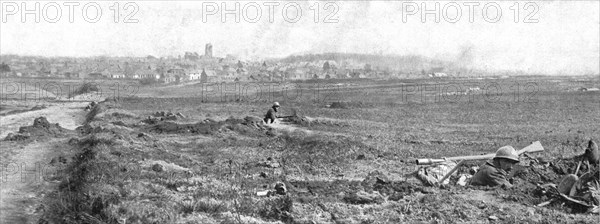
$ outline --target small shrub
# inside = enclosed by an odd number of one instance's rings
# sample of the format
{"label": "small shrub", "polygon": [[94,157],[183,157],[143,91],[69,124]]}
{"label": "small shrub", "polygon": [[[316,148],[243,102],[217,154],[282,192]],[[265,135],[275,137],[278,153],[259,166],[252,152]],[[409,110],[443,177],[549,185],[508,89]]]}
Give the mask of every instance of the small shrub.
{"label": "small shrub", "polygon": [[258,212],[260,216],[264,218],[285,221],[283,222],[288,222],[292,220],[291,214],[293,207],[293,201],[288,195],[283,197],[275,197],[268,200],[261,206]]}
{"label": "small shrub", "polygon": [[349,108],[349,104],[346,102],[333,102],[332,104],[331,102],[330,108],[331,108],[338,109],[336,108],[343,109],[347,109]]}

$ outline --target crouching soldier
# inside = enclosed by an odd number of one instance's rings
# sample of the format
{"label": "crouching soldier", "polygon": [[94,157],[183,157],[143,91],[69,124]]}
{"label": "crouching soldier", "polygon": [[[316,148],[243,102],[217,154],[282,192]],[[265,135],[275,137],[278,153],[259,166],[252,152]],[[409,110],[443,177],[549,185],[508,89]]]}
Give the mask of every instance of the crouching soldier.
{"label": "crouching soldier", "polygon": [[471,185],[480,186],[499,186],[512,187],[512,185],[509,181],[507,177],[509,173],[512,169],[515,164],[519,162],[519,157],[516,150],[510,146],[505,146],[498,149],[494,157],[491,161],[487,161],[485,164],[480,167],[478,172],[474,175],[470,182]]}
{"label": "crouching soldier", "polygon": [[275,102],[272,107],[267,112],[264,119],[263,119],[266,124],[268,124],[272,123],[276,120],[277,116],[277,113],[280,106],[278,102]]}

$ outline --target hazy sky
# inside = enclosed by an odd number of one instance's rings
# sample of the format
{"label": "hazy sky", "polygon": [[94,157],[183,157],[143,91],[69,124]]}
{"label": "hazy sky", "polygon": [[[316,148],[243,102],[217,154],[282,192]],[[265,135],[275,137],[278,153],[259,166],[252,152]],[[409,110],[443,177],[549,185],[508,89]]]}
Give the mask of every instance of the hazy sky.
{"label": "hazy sky", "polygon": [[[307,1],[281,2],[274,8],[271,22],[269,2],[261,1],[238,1],[240,8],[240,22],[236,23],[234,14],[226,16],[227,21],[222,21],[223,6],[220,1],[204,2],[204,11],[202,1],[137,1],[125,8],[125,2],[119,2],[119,19],[115,24],[115,1],[96,1],[102,12],[95,23],[90,22],[96,17],[94,5],[88,5],[86,16],[81,12],[86,2],[73,7],[73,23],[70,19],[70,2],[56,1],[57,5],[47,1],[40,1],[40,22],[35,22],[34,2],[27,2],[25,6],[34,13],[25,16],[26,22],[22,21],[23,6],[20,2],[2,1],[0,32],[0,53],[51,56],[90,56],[101,55],[124,56],[172,56],[181,55],[186,51],[195,51],[203,55],[205,43],[212,43],[216,57],[231,54],[244,58],[277,57],[303,53],[338,52],[395,54],[399,55],[416,54],[448,60],[457,60],[483,69],[518,70],[556,74],[571,74],[600,73],[600,1],[566,1],[536,2],[528,6],[524,1],[471,2],[467,1],[438,1],[440,10],[426,16],[426,22],[421,21],[422,2],[411,3],[406,1],[365,1],[335,2],[326,6],[326,2]],[[471,3],[480,5],[474,7],[473,22],[469,21]],[[331,23],[324,23],[325,17],[332,14],[335,9],[339,10],[331,18]],[[502,14],[498,21],[493,21],[497,16],[495,7],[496,2]],[[125,15],[133,14],[130,21],[139,20],[134,23],[124,23]],[[235,8],[235,1],[227,1],[225,6],[231,10]],[[431,11],[435,8],[435,2],[427,2],[425,6]],[[319,8],[318,23],[314,21],[316,8]],[[61,16],[57,17],[55,5],[60,6]],[[261,17],[255,21],[257,8],[261,10]],[[519,11],[518,23],[514,18],[517,7]],[[295,5],[300,7],[301,15],[296,14]],[[461,12],[461,18],[456,17],[458,7]],[[283,8],[287,3],[287,12],[284,17]],[[434,21],[437,13],[440,17],[440,22]],[[487,13],[481,12],[487,3]]]}

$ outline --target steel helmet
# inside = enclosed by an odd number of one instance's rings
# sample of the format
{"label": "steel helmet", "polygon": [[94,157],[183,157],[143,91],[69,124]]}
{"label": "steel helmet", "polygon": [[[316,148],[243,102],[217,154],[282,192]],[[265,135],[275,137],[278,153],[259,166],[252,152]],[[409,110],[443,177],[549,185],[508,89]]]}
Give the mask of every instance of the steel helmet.
{"label": "steel helmet", "polygon": [[497,150],[496,154],[494,157],[494,159],[498,158],[502,158],[511,160],[517,162],[519,162],[519,157],[516,150],[511,146],[503,146]]}
{"label": "steel helmet", "polygon": [[593,164],[598,163],[600,160],[600,153],[598,147],[598,145],[591,139],[590,139],[588,144],[588,148],[585,151],[584,156],[587,157],[588,161]]}
{"label": "steel helmet", "polygon": [[280,106],[278,102],[274,102],[273,107],[280,107]]}

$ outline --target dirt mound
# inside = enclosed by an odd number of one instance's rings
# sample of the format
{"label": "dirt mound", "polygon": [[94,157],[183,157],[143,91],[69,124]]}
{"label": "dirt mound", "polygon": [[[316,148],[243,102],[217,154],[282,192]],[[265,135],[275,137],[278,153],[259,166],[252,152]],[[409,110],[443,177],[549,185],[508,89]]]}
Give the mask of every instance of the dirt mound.
{"label": "dirt mound", "polygon": [[263,126],[263,120],[261,118],[254,116],[247,116],[244,118],[244,122],[246,125],[258,127]]}
{"label": "dirt mound", "polygon": [[309,126],[311,125],[311,121],[305,117],[301,117],[296,115],[297,116],[292,116],[288,118],[287,117],[287,121],[292,122],[290,123],[296,124],[302,126]]}
{"label": "dirt mound", "polygon": [[177,116],[175,117],[185,118],[185,116],[183,114],[179,112],[175,113],[171,112],[167,112],[161,111],[162,112],[157,112],[152,115],[155,117],[164,117]]}
{"label": "dirt mound", "polygon": [[10,133],[5,137],[4,141],[23,141],[28,139],[32,136],[31,135],[27,133],[28,134]]}
{"label": "dirt mound", "polygon": [[306,127],[315,127],[319,126],[328,127],[333,127],[338,128],[349,127],[350,125],[346,122],[340,120],[328,118],[317,117],[317,118],[313,117],[301,116],[296,115],[288,117],[287,117],[282,120],[287,123],[289,123],[288,122],[299,126]]}
{"label": "dirt mound", "polygon": [[34,122],[32,126],[24,126],[20,127],[17,134],[9,134],[5,140],[11,140],[9,141],[18,140],[23,140],[31,138],[36,139],[42,137],[63,137],[70,132],[69,130],[61,127],[58,123],[52,124],[44,117],[39,117],[35,119],[34,118]]}
{"label": "dirt mound", "polygon": [[144,123],[151,124],[156,124],[162,121],[172,121],[184,118],[186,117],[181,113],[176,113],[168,112],[160,111],[162,112],[157,112],[143,120],[142,122]]}
{"label": "dirt mound", "polygon": [[[548,184],[553,184],[558,185],[564,177],[570,174],[574,174],[578,164],[577,158],[564,158],[547,161],[540,159],[527,159],[523,162],[525,165],[516,167],[512,177],[514,187],[511,189],[497,189],[497,196],[506,200],[516,202],[527,205],[536,205],[550,200],[554,198],[560,197],[555,190],[544,186]],[[552,203],[547,207],[550,207],[574,213],[586,212],[588,209],[575,203]],[[579,175],[591,169],[593,173],[597,168],[589,167],[586,163],[582,163],[579,171]],[[592,204],[597,203],[589,200],[592,198],[584,199],[576,195],[572,197],[582,199]],[[599,178],[596,175],[596,180]]]}
{"label": "dirt mound", "polygon": [[132,118],[136,118],[137,116],[131,112],[119,110],[115,110],[117,111],[107,111],[106,114],[103,114],[103,117],[110,118],[119,119]]}
{"label": "dirt mound", "polygon": [[268,128],[260,123],[255,122],[254,120],[230,118],[224,121],[215,121],[207,120],[192,124],[181,124],[170,121],[159,121],[155,124],[145,128],[147,132],[179,134],[186,133],[210,135],[229,130],[248,135],[257,134],[264,135]]}

